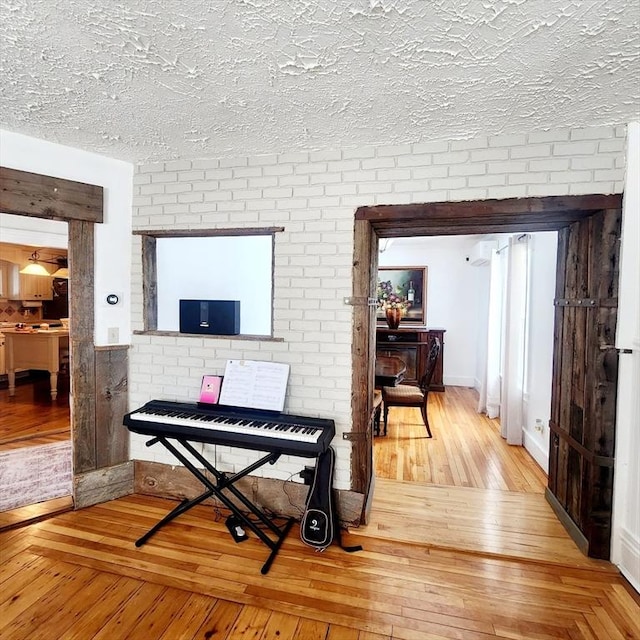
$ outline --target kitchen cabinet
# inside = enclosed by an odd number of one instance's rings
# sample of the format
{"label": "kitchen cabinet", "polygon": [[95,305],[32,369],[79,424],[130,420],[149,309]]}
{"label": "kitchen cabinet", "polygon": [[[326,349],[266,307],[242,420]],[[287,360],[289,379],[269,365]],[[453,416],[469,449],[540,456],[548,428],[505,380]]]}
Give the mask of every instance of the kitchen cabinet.
{"label": "kitchen cabinet", "polygon": [[434,391],[444,391],[443,374],[444,344],[444,334],[446,330],[441,328],[427,328],[423,327],[411,328],[401,328],[394,330],[378,327],[376,333],[376,355],[393,356],[400,358],[405,364],[407,368],[404,376],[403,383],[416,385],[425,373],[427,364],[429,345],[432,338],[436,337],[440,340],[441,348],[433,375],[431,380],[430,389]]}
{"label": "kitchen cabinet", "polygon": [[38,248],[25,245],[16,245],[0,242],[0,298],[18,301],[53,301],[53,277],[33,275],[19,273],[19,270],[30,264],[35,256],[39,262],[44,263],[45,268],[52,274],[67,257],[67,250],[52,248]]}
{"label": "kitchen cabinet", "polygon": [[44,276],[21,274],[19,276],[19,299],[23,301],[41,301],[53,299],[53,278]]}

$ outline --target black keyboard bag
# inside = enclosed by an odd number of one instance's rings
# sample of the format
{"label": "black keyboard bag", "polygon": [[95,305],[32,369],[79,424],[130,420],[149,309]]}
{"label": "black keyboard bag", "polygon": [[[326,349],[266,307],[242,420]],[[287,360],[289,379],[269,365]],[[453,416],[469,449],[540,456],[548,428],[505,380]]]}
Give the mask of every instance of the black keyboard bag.
{"label": "black keyboard bag", "polygon": [[302,542],[323,552],[336,538],[343,549],[350,552],[360,550],[361,546],[347,547],[342,546],[340,527],[333,488],[333,479],[335,456],[333,448],[329,446],[326,450],[318,456],[313,483],[308,494],[304,513],[301,521],[300,534]]}
{"label": "black keyboard bag", "polygon": [[300,534],[303,542],[319,550],[324,550],[332,543],[334,534],[334,514],[332,510],[332,494],[334,461],[335,455],[334,450],[330,446],[318,456],[313,483],[308,494],[304,514],[301,521]]}

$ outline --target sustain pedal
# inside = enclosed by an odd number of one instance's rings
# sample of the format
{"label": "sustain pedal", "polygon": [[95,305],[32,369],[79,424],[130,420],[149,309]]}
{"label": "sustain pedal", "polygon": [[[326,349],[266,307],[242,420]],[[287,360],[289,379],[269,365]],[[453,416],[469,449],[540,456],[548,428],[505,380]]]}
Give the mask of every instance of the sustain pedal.
{"label": "sustain pedal", "polygon": [[235,542],[241,542],[248,539],[246,532],[242,525],[242,523],[238,517],[232,514],[226,520],[225,524]]}

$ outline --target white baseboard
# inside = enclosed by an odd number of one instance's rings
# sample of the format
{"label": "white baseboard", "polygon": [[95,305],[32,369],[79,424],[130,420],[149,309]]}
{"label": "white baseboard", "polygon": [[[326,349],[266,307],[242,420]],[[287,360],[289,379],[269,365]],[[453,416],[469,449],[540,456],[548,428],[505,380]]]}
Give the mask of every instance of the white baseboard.
{"label": "white baseboard", "polygon": [[549,454],[548,447],[544,446],[537,434],[533,433],[526,429],[523,429],[523,444],[525,448],[530,454],[541,468],[548,474]]}
{"label": "white baseboard", "polygon": [[640,538],[622,526],[620,533],[620,562],[617,566],[621,572],[634,588],[634,589],[640,593]]}
{"label": "white baseboard", "polygon": [[466,377],[448,376],[443,378],[443,382],[445,386],[475,387],[475,379],[472,377]]}

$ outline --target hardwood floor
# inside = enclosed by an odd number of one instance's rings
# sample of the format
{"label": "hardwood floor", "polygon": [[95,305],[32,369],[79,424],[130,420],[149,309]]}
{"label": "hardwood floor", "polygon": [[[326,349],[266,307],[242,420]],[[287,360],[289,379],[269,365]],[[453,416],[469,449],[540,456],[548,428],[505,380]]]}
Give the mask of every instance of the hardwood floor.
{"label": "hardwood floor", "polygon": [[[321,554],[302,544],[295,525],[266,577],[259,573],[268,551],[254,536],[239,544],[233,542],[219,513],[201,505],[180,516],[138,549],[133,543],[176,504],[159,498],[134,495],[0,533],[0,637],[7,640],[46,639],[95,639],[317,640],[560,639],[640,639],[640,599],[610,563],[585,558],[577,550],[543,499],[544,475],[534,462],[505,445],[492,423],[484,436],[473,426],[473,394],[469,390],[448,388],[446,394],[435,394],[430,417],[435,438],[427,440],[418,418],[393,409],[390,436],[375,439],[376,468],[392,457],[391,448],[400,447],[387,479],[377,474],[370,524],[344,534],[344,544],[361,544],[364,550],[349,554],[334,545]],[[402,478],[423,478],[420,482],[394,479],[399,472]],[[434,484],[438,478],[451,484]]]}
{"label": "hardwood floor", "polygon": [[376,477],[370,518],[367,526],[352,530],[355,536],[367,538],[381,538],[497,557],[509,557],[540,562],[593,567],[593,561],[584,557],[558,520],[545,498],[546,475],[523,447],[509,446],[500,435],[500,423],[476,412],[477,394],[472,388],[448,387],[445,393],[431,393],[429,397],[429,417],[433,438],[427,438],[419,409],[394,407],[389,414],[388,436],[375,437],[374,450]]}
{"label": "hardwood floor", "polygon": [[[72,500],[70,495],[65,498],[46,499],[61,494],[51,488],[57,485],[61,471],[59,453],[52,454],[56,443],[68,443],[71,439],[69,393],[69,377],[64,375],[59,376],[59,392],[56,401],[51,402],[49,388],[49,375],[33,375],[27,380],[20,380],[16,387],[14,396],[10,397],[7,388],[0,389],[0,455],[4,463],[0,466],[3,494],[0,501],[4,510],[0,512],[0,530],[41,519],[72,507]],[[33,460],[36,452],[46,450],[52,453],[40,454],[42,466],[35,468],[26,464],[24,460]],[[33,500],[35,505],[12,508],[7,503],[23,505]],[[40,473],[41,469],[49,467],[49,475]],[[12,499],[19,494],[22,500],[17,502]]]}
{"label": "hardwood floor", "polygon": [[443,486],[376,479],[370,519],[367,524],[351,531],[354,536],[367,539],[374,538],[425,545],[443,550],[462,551],[490,557],[503,558],[595,568],[604,564],[584,556],[561,524],[542,494],[511,492],[489,489]]}
{"label": "hardwood floor", "polygon": [[471,388],[448,386],[446,392],[430,392],[428,414],[433,438],[427,438],[419,409],[396,407],[390,409],[387,436],[376,437],[374,442],[375,477],[440,485],[523,492],[543,493],[547,479],[544,472],[523,447],[509,446],[500,435],[499,420],[489,420],[485,415],[476,413],[477,392]]}
{"label": "hardwood floor", "polygon": [[56,401],[51,401],[49,393],[49,375],[38,377],[29,382],[18,384],[14,396],[10,398],[8,389],[0,389],[0,450],[4,451],[18,447],[52,443],[70,439],[70,416],[68,378],[64,376],[59,376],[59,393]]}
{"label": "hardwood floor", "polygon": [[236,545],[221,520],[216,520],[211,509],[201,505],[182,515],[138,549],[133,542],[168,511],[168,501],[152,497],[130,496],[0,534],[2,565],[0,569],[0,635],[4,640],[69,639],[188,639],[226,640],[252,638],[258,640],[384,640],[534,638],[538,640],[616,638],[640,638],[640,607],[616,571],[608,564],[580,567],[493,558],[376,538],[365,540],[346,534],[345,543],[363,542],[364,550],[348,554],[335,545],[321,554],[302,544],[295,526],[266,577],[259,572],[267,551],[255,537]]}
{"label": "hardwood floor", "polygon": [[56,514],[66,512],[73,509],[73,501],[71,495],[67,496],[48,500],[35,504],[0,512],[0,531],[12,529],[43,520]]}

